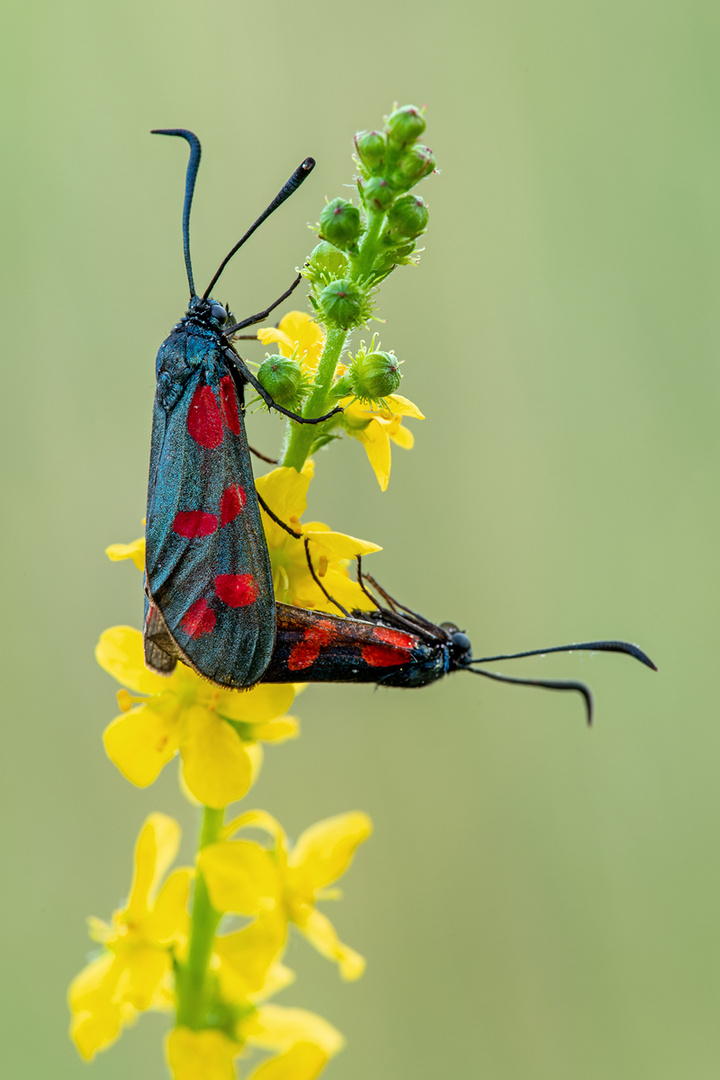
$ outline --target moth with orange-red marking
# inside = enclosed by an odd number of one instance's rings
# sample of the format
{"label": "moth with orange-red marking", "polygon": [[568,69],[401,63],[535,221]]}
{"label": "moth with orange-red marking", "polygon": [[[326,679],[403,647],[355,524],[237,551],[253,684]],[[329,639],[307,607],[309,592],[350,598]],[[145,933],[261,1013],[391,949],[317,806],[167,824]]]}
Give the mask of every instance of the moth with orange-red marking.
{"label": "moth with orange-red marking", "polygon": [[189,218],[201,151],[198,137],[183,128],[153,132],[184,138],[190,145],[183,213],[183,246],[190,296],[188,311],[160,347],[156,363],[157,386],[153,416],[146,526],[146,604],[144,634],[146,664],[159,674],[170,674],[178,658],[217,685],[232,688],[250,687],[261,679],[273,652],[276,621],[270,562],[264,537],[244,423],[244,387],[250,383],[266,403],[299,423],[319,423],[341,410],[337,407],[323,417],[304,418],[275,403],[232,347],[232,338],[239,330],[264,320],[297,286],[301,275],[280,298],[264,310],[237,323],[229,311],[209,295],[227,263],[264,220],[294,192],[314,168],[313,158],[305,159],[261,216],[227,254],[202,297],[195,292],[189,245]]}
{"label": "moth with orange-red marking", "polygon": [[[436,624],[393,600],[373,579],[363,573],[358,565],[358,581],[375,606],[375,610],[345,612],[342,617],[280,604],[276,605],[277,626],[275,647],[262,681],[270,683],[300,682],[353,682],[405,688],[425,686],[454,671],[465,670],[499,682],[580,693],[584,699],[588,723],[592,720],[593,704],[591,692],[583,682],[513,677],[482,669],[479,665],[558,652],[589,651],[621,653],[632,657],[654,670],[656,666],[637,645],[618,640],[601,640],[515,653],[473,658],[471,642],[465,633],[452,623]],[[375,588],[387,606],[380,603],[365,586],[366,581]]]}

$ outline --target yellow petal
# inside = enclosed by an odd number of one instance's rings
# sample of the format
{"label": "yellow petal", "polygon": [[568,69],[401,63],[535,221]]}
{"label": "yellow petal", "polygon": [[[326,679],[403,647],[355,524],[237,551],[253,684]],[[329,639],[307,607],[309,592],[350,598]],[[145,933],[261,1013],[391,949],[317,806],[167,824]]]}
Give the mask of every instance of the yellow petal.
{"label": "yellow petal", "polygon": [[136,786],[145,787],[153,782],[163,767],[176,753],[178,745],[177,708],[172,708],[141,705],[116,717],[106,729],[103,735],[103,743],[108,756],[127,779]]}
{"label": "yellow petal", "polygon": [[389,438],[397,445],[403,449],[411,450],[414,445],[414,434],[408,429],[400,425],[393,430],[388,431]]}
{"label": "yellow petal", "polygon": [[320,1073],[327,1062],[327,1056],[323,1050],[311,1043],[298,1043],[284,1053],[265,1062],[249,1076],[247,1080],[314,1080]]}
{"label": "yellow petal", "polygon": [[273,986],[269,988],[277,990],[294,978],[293,973],[286,974],[289,970],[276,963],[278,957],[284,948],[287,934],[287,920],[281,911],[257,917],[248,927],[233,933],[216,937],[213,949],[220,961],[218,976],[225,999],[236,1001],[261,992],[266,988],[273,967],[282,968],[282,972],[273,977]]}
{"label": "yellow petal", "polygon": [[291,1008],[273,1004],[264,1004],[259,1007],[257,1012],[242,1028],[250,1044],[269,1050],[286,1050],[296,1043],[305,1042],[314,1044],[324,1050],[329,1058],[341,1050],[345,1044],[345,1039],[337,1029],[322,1017],[302,1008]]}
{"label": "yellow petal", "polygon": [[123,1026],[132,1022],[136,1015],[131,1005],[116,999],[116,987],[124,966],[113,953],[105,952],[95,959],[80,972],[71,983],[68,994],[68,999],[72,1015],[70,1029],[70,1035],[82,1057],[86,1060],[92,1060],[97,1051],[105,1048],[117,1039]]}
{"label": "yellow petal", "polygon": [[281,893],[281,884],[276,863],[268,851],[255,842],[241,840],[228,842],[222,841],[203,848],[198,857],[198,867],[205,877],[212,904],[218,911],[235,913],[249,916],[271,911],[277,906]]}
{"label": "yellow petal", "polygon": [[281,716],[290,708],[294,697],[294,690],[291,684],[259,684],[249,690],[239,691],[224,691],[220,693],[215,707],[220,715],[233,720],[256,724],[260,724]]}
{"label": "yellow petal", "polygon": [[283,356],[290,357],[293,351],[294,344],[287,335],[277,328],[260,328],[257,332],[257,337],[265,346],[274,343],[280,344],[280,352]]}
{"label": "yellow petal", "polygon": [[105,553],[111,561],[119,561],[131,559],[138,569],[143,571],[145,567],[145,539],[144,536],[128,544],[114,544],[110,545],[105,549]]}
{"label": "yellow petal", "polygon": [[289,856],[288,864],[315,889],[322,888],[337,880],[348,868],[352,861],[356,848],[372,834],[372,823],[367,814],[360,812],[347,812],[321,821],[311,826],[300,835]]}
{"label": "yellow petal", "polygon": [[413,417],[417,419],[424,419],[425,417],[413,402],[401,395],[393,394],[388,396],[384,399],[388,406],[388,408],[392,413],[403,416]]}
{"label": "yellow petal", "polygon": [[244,744],[231,725],[200,705],[194,705],[184,711],[180,743],[180,751],[183,761],[183,775],[189,789],[205,806],[220,807],[243,797],[249,789],[252,779],[252,765]]}
{"label": "yellow petal", "polygon": [[175,1080],[236,1080],[233,1059],[241,1051],[238,1045],[217,1029],[207,1029],[195,1031],[179,1026],[169,1034],[166,1044],[166,1053],[169,1065]]}
{"label": "yellow petal", "polygon": [[128,953],[126,971],[127,980],[123,992],[123,998],[141,1012],[149,1008],[161,982],[172,970],[172,961],[169,951],[149,946],[135,946]]}
{"label": "yellow petal", "polygon": [[177,855],[181,834],[179,823],[167,815],[157,812],[147,817],[142,827],[135,846],[133,879],[128,903],[125,910],[125,918],[128,923],[138,922],[143,919],[162,879]]}
{"label": "yellow petal", "polygon": [[247,811],[230,822],[223,830],[224,834],[228,838],[238,831],[243,828],[253,828],[262,829],[272,836],[275,841],[277,847],[285,849],[287,845],[287,838],[284,830],[276,818],[263,809]]}
{"label": "yellow petal", "polygon": [[[256,488],[268,506],[279,519],[290,526],[292,517],[299,520],[307,508],[307,492],[314,473],[314,463],[310,460],[305,462],[302,472],[298,473],[293,467],[280,467],[263,476],[256,479]],[[281,547],[289,539],[288,534],[262,512],[263,525],[269,547]]]}
{"label": "yellow petal", "polygon": [[157,694],[173,690],[176,682],[176,674],[166,677],[152,673],[145,667],[142,636],[139,630],[125,626],[115,626],[102,633],[95,652],[97,663],[124,686],[138,693]]}
{"label": "yellow petal", "polygon": [[286,716],[281,719],[273,720],[263,724],[256,724],[253,728],[253,735],[255,739],[270,742],[275,742],[279,743],[299,736],[299,719],[290,716]]}
{"label": "yellow petal", "polygon": [[349,432],[362,442],[381,489],[385,491],[388,487],[391,464],[391,455],[389,439],[386,431],[373,419],[364,430]]}
{"label": "yellow petal", "polygon": [[158,895],[152,910],[145,921],[145,930],[147,937],[156,942],[169,943],[183,940],[187,932],[189,891],[194,872],[191,867],[184,867],[173,872],[165,881]]}
{"label": "yellow petal", "polygon": [[364,958],[353,949],[340,941],[332,924],[326,916],[315,908],[308,908],[302,922],[297,923],[299,929],[321,955],[338,963],[341,977],[348,981],[354,981],[363,974],[366,964]]}
{"label": "yellow petal", "polygon": [[348,535],[327,530],[312,530],[308,527],[303,533],[315,544],[310,551],[316,561],[315,548],[325,554],[330,560],[352,559],[382,550],[379,545]]}

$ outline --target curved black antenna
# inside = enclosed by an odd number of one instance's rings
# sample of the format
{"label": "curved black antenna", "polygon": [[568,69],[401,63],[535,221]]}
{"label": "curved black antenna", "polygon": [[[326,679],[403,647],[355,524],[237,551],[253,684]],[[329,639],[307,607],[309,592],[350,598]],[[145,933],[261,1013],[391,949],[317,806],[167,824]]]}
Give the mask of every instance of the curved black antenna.
{"label": "curved black antenna", "polygon": [[501,661],[560,652],[587,651],[606,651],[626,654],[636,659],[653,670],[657,671],[657,667],[652,661],[638,646],[626,641],[604,641],[586,642],[510,654],[485,657],[470,660],[466,663],[474,664]]}
{"label": "curved black antenna", "polygon": [[350,613],[336,600],[332,596],[321,582],[313,566],[309,548],[309,539],[305,536],[304,544],[307,564],[309,568],[312,577],[316,584],[324,594],[328,601],[338,608],[344,617],[351,618]]}
{"label": "curved black antenna", "polygon": [[[207,299],[225,267],[233,256],[263,222],[303,183],[316,164],[314,158],[308,157],[299,166],[285,184],[277,195],[266,209],[242,237],[233,247],[222,261],[218,269],[204,293],[202,298]],[[189,134],[180,132],[172,132],[176,134]]]}
{"label": "curved black antenna", "polygon": [[201,145],[196,135],[187,129],[154,129],[150,133],[183,137],[190,144],[190,155],[186,175],[186,182],[183,213],[183,246],[185,263],[191,299],[197,295],[195,289],[190,255],[189,228],[190,212],[201,155]]}
{"label": "curved black antenna", "polygon": [[593,716],[593,700],[589,688],[583,683],[571,681],[539,680],[511,677],[478,669],[462,667],[458,670],[466,670],[473,674],[480,675],[496,681],[517,685],[522,685],[562,691],[575,691],[581,694],[584,700],[587,714],[587,724],[591,727]]}

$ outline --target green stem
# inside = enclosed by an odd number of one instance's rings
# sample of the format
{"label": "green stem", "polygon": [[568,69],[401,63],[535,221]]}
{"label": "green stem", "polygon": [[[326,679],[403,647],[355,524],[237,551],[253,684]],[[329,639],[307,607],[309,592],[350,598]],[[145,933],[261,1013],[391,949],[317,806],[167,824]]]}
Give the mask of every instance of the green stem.
{"label": "green stem", "polygon": [[[329,330],[314,382],[314,387],[302,413],[303,417],[312,418],[328,411],[328,397],[338,363],[350,331],[342,328]],[[357,255],[352,260],[350,275],[351,280],[359,282],[370,274],[375,261],[378,240],[385,217],[384,211],[368,211],[368,224]],[[286,451],[282,462],[283,466],[292,467],[300,472],[309,454],[317,432],[315,426],[290,423],[290,434]]]}
{"label": "green stem", "polygon": [[[301,414],[308,418],[321,415],[326,411],[327,400],[333,377],[349,332],[344,329],[331,329],[328,333],[322,355],[319,362],[313,390]],[[308,456],[317,432],[316,426],[290,423],[292,429],[287,449],[282,462],[283,466],[292,467],[300,472]]]}
{"label": "green stem", "polygon": [[[209,1003],[206,999],[206,982],[215,934],[221,915],[212,907],[206,883],[202,874],[198,872],[195,884],[188,955],[185,965],[177,973],[177,1024],[196,1030],[203,1028]],[[205,807],[203,825],[199,846],[200,850],[218,840],[223,822],[224,810]]]}

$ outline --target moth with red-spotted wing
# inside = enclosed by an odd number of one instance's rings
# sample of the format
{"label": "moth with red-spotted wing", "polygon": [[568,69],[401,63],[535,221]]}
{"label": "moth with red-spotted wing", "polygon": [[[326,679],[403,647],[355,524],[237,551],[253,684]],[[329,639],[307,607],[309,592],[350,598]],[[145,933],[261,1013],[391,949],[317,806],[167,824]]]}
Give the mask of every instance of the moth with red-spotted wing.
{"label": "moth with red-spotted wing", "polygon": [[195,292],[189,245],[189,217],[201,152],[198,137],[182,128],[154,132],[184,138],[190,145],[183,213],[183,247],[190,294],[189,309],[161,346],[156,361],[157,388],[153,416],[146,527],[146,572],[145,657],[148,667],[164,675],[172,671],[178,658],[214,683],[231,688],[249,687],[261,678],[272,656],[276,622],[270,563],[264,537],[243,418],[245,384],[251,384],[267,404],[300,423],[319,423],[340,410],[310,420],[277,405],[231,346],[234,333],[263,319],[291,293],[301,277],[269,308],[239,322],[209,295],[228,261],[260,225],[306,179],[315,164],[311,157],[302,163],[266,209],[224,259],[202,297]]}
{"label": "moth with red-spotted wing", "polygon": [[593,651],[624,653],[656,671],[654,663],[637,645],[617,640],[592,641],[510,654],[473,658],[470,640],[456,625],[446,622],[438,625],[397,603],[368,576],[359,571],[358,581],[373,584],[388,605],[384,607],[365,589],[376,607],[371,611],[346,612],[344,617],[277,604],[276,609],[277,626],[275,647],[262,681],[272,683],[297,682],[354,682],[406,688],[425,686],[454,671],[468,671],[496,681],[580,693],[585,701],[588,723],[592,721],[593,701],[589,688],[581,682],[512,677],[485,670],[478,665],[558,652]]}

